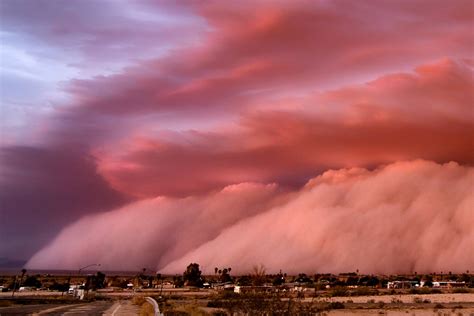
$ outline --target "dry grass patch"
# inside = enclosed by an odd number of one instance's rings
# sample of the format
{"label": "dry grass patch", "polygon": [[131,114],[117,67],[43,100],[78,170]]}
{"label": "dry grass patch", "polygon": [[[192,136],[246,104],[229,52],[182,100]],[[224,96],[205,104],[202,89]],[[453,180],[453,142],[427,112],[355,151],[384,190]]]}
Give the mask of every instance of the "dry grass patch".
{"label": "dry grass patch", "polygon": [[140,316],[154,316],[154,309],[152,305],[150,303],[146,302],[142,304],[140,310]]}

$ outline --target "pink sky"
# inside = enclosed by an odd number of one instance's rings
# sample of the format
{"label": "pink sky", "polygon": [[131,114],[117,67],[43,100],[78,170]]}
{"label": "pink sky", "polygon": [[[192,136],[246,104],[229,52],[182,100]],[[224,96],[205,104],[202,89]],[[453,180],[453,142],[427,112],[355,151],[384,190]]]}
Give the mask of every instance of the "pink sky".
{"label": "pink sky", "polygon": [[[221,243],[229,243],[228,235],[239,231],[239,223],[248,219],[251,238],[259,240],[262,223],[281,222],[297,199],[306,201],[301,211],[295,210],[295,226],[311,220],[317,233],[329,230],[338,217],[326,212],[322,205],[329,202],[306,191],[307,182],[332,169],[348,182],[330,192],[342,192],[360,187],[343,170],[385,171],[384,166],[399,166],[394,182],[401,186],[387,196],[369,189],[359,190],[354,202],[371,200],[371,211],[404,214],[410,207],[400,202],[395,209],[386,208],[387,201],[418,201],[434,194],[441,207],[433,210],[428,204],[412,209],[417,219],[436,218],[437,213],[474,222],[463,201],[472,201],[472,166],[474,162],[473,9],[471,1],[243,1],[233,2],[211,1],[83,1],[7,0],[0,2],[1,60],[0,64],[1,94],[0,257],[29,260],[31,265],[73,268],[82,264],[79,259],[58,260],[67,253],[62,238],[80,228],[86,238],[69,250],[81,255],[88,240],[94,240],[93,249],[117,249],[120,239],[114,232],[103,245],[96,229],[82,229],[81,223],[118,225],[147,211],[153,219],[143,233],[143,251],[157,250],[156,257],[130,258],[121,251],[104,258],[97,251],[87,256],[107,263],[109,268],[124,268],[119,261],[153,265],[158,269],[182,269],[175,265],[195,258],[212,265],[236,257],[252,245],[245,240],[230,247],[225,259],[216,256]],[[345,242],[352,250],[372,246],[371,261],[379,257],[390,258],[399,248],[391,247],[388,255],[378,244],[408,242],[391,234],[370,238],[355,230],[350,240],[335,237],[334,252],[324,254],[335,269],[351,269],[343,255]],[[307,239],[305,230],[295,230],[281,242],[283,225],[274,228],[268,247],[274,243],[291,245],[300,240],[301,270],[308,270],[321,262],[308,259],[321,248],[320,239]],[[290,250],[280,258],[269,256],[267,261],[257,256],[261,249],[242,263],[244,272],[253,262],[277,269],[289,264]],[[376,270],[401,271],[414,264],[422,269],[446,268],[445,262],[435,264],[402,262]],[[456,198],[439,195],[429,180],[456,184]],[[198,225],[204,229],[195,231],[193,244],[176,237],[185,225]],[[416,197],[404,190],[411,173],[419,185]],[[380,224],[396,233],[400,225],[420,225],[401,221]],[[474,263],[472,257],[463,257],[452,266],[458,270]],[[346,204],[345,209],[349,218],[362,210],[356,205]],[[436,240],[428,236],[419,240],[420,246],[434,247]],[[472,246],[473,234],[461,235],[461,245]],[[151,233],[165,224],[167,236]],[[358,265],[372,271],[375,267],[362,259]],[[228,188],[240,188],[232,195],[219,193]],[[376,172],[363,181],[381,181]],[[459,230],[455,220],[447,229]],[[458,171],[447,168],[452,160]],[[445,175],[454,171],[456,179]],[[206,211],[211,206],[213,217]]]}

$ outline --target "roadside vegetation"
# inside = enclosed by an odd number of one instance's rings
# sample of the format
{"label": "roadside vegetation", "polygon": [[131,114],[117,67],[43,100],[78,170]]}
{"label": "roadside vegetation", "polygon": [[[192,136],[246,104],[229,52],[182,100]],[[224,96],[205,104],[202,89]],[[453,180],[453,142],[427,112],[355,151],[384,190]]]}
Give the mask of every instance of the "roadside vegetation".
{"label": "roadside vegetation", "polygon": [[[140,315],[153,315],[153,307],[145,300],[145,296],[152,296],[158,303],[162,313],[169,315],[324,315],[336,310],[379,310],[428,309],[436,313],[461,309],[474,311],[474,275],[467,271],[461,274],[445,273],[394,275],[366,275],[356,272],[333,274],[309,274],[288,275],[281,271],[277,273],[267,273],[264,266],[255,266],[251,273],[244,275],[232,275],[232,267],[215,267],[213,275],[203,275],[198,263],[190,263],[180,275],[163,275],[144,268],[134,273],[118,275],[107,275],[101,272],[85,275],[74,273],[64,275],[34,274],[23,269],[15,275],[0,276],[0,284],[3,293],[0,297],[0,308],[6,308],[13,305],[44,304],[74,304],[104,299],[128,298],[140,308]],[[440,301],[429,295],[449,295],[460,294],[472,295],[472,302]],[[82,291],[83,295],[77,295],[76,291]]]}

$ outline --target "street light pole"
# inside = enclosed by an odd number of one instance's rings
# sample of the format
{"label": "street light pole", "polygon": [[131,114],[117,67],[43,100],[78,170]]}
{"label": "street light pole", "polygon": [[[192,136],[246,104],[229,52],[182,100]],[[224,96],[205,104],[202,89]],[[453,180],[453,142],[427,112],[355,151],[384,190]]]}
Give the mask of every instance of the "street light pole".
{"label": "street light pole", "polygon": [[[86,266],[80,268],[78,272],[79,276],[81,275],[81,271],[85,269],[93,266],[97,266],[99,267],[102,265],[99,263],[93,263],[95,264],[90,264]],[[86,284],[86,296],[88,293],[89,289],[89,285]],[[87,280],[86,283],[88,282]],[[88,277],[87,279],[89,279]]]}
{"label": "street light pole", "polygon": [[78,270],[78,274],[81,275],[81,271],[87,268],[94,266],[99,266],[100,268],[101,264],[91,264],[86,266],[85,266],[81,268]]}

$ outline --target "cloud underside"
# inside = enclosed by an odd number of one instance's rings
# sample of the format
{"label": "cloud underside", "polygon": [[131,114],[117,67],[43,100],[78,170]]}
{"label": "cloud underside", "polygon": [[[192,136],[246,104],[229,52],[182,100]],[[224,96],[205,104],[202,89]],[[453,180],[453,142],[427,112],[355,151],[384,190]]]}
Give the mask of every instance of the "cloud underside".
{"label": "cloud underside", "polygon": [[472,102],[474,88],[472,66],[468,61],[458,61],[444,59],[433,63],[417,66],[413,72],[389,74],[363,84],[344,86],[340,88],[297,98],[287,98],[269,103],[267,107],[259,108],[243,113],[232,128],[219,128],[208,131],[195,130],[163,133],[153,138],[143,132],[97,153],[99,171],[115,189],[137,197],[151,197],[159,195],[184,195],[201,193],[220,188],[228,184],[250,181],[259,182],[274,182],[291,187],[301,186],[310,176],[327,169],[356,166],[371,167],[400,160],[425,159],[440,162],[456,161],[462,164],[474,163],[473,137],[474,132]]}
{"label": "cloud underside", "polygon": [[398,273],[402,272],[463,271],[471,267],[474,259],[471,249],[474,241],[472,206],[474,202],[472,187],[474,179],[474,169],[453,163],[441,164],[419,160],[391,164],[372,171],[361,168],[330,170],[312,179],[298,192],[282,192],[277,186],[246,183],[226,187],[221,191],[197,197],[147,199],[104,214],[88,216],[64,229],[49,246],[37,253],[28,263],[29,267],[64,268],[98,261],[104,266],[132,270],[142,266],[152,267],[164,273],[181,273],[190,262],[199,262],[206,273],[212,273],[214,267],[231,266],[236,273],[250,272],[254,265],[263,264],[270,273],[282,269],[290,273],[305,272],[334,272],[359,270],[364,273]]}

